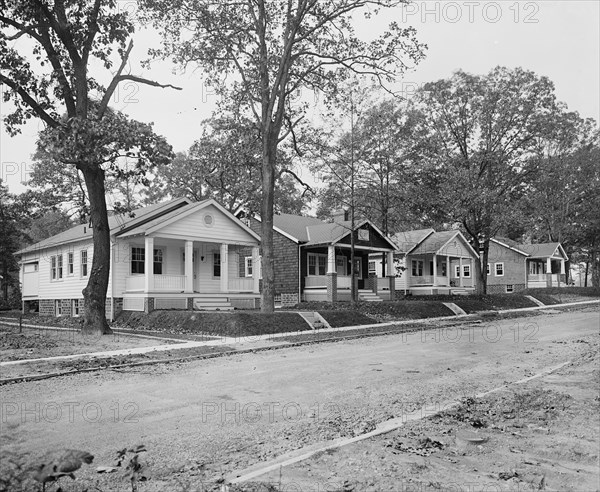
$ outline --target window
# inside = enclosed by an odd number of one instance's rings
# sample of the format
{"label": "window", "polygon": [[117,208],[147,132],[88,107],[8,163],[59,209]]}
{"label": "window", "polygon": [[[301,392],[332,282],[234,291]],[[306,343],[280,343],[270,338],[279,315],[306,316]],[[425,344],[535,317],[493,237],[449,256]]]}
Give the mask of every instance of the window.
{"label": "window", "polygon": [[444,277],[448,276],[447,275],[447,264],[446,262],[442,262],[441,265],[441,275]]}
{"label": "window", "polygon": [[467,278],[468,278],[471,276],[470,269],[470,265],[463,265],[463,276]]}
{"label": "window", "polygon": [[460,265],[455,265],[455,277],[458,278],[461,276],[460,273]]}
{"label": "window", "polygon": [[512,284],[507,284],[506,287],[506,293],[510,293],[514,292],[514,285]]}
{"label": "window", "polygon": [[145,270],[145,249],[140,247],[132,247],[131,252],[131,274],[144,274]]}
{"label": "window", "polygon": [[337,256],[336,259],[336,273],[341,276],[346,276],[347,274],[347,262],[346,257],[342,256]]}
{"label": "window", "polygon": [[219,253],[213,253],[213,277],[220,277],[221,275],[221,254]]}
{"label": "window", "polygon": [[73,252],[69,252],[68,254],[67,252],[67,275],[73,275],[74,271],[74,254]]}
{"label": "window", "polygon": [[51,280],[59,280],[63,278],[63,259],[62,255],[51,256]]}
{"label": "window", "polygon": [[412,260],[412,276],[423,276],[423,261],[421,260]]}
{"label": "window", "polygon": [[487,270],[486,268],[487,275],[490,275],[490,263],[487,263]]}
{"label": "window", "polygon": [[55,300],[55,316],[62,316],[62,301],[60,300]]}
{"label": "window", "polygon": [[369,241],[370,239],[370,231],[367,229],[359,229],[358,232],[358,240],[361,241]]}
{"label": "window", "polygon": [[153,252],[153,273],[156,274],[161,275],[163,271],[163,253],[162,249],[154,249]]}
{"label": "window", "polygon": [[245,260],[245,276],[248,277],[252,277],[253,275],[253,268],[252,257],[246,257]]}
{"label": "window", "polygon": [[374,261],[369,261],[369,273],[371,274],[375,274],[376,272],[376,262]]}
{"label": "window", "polygon": [[80,255],[81,271],[80,269],[81,275],[82,277],[86,277],[88,274],[88,257],[87,250],[81,250]]}
{"label": "window", "polygon": [[72,316],[77,317],[80,315],[80,303],[79,299],[75,299],[73,300],[72,301]]}
{"label": "window", "polygon": [[308,253],[308,275],[311,276],[322,275],[326,275],[327,271],[327,255],[321,254]]}
{"label": "window", "polygon": [[503,276],[504,274],[504,264],[502,263],[495,263],[495,276]]}
{"label": "window", "polygon": [[430,261],[429,264],[429,274],[432,275],[433,275],[434,269],[434,265],[433,261]]}

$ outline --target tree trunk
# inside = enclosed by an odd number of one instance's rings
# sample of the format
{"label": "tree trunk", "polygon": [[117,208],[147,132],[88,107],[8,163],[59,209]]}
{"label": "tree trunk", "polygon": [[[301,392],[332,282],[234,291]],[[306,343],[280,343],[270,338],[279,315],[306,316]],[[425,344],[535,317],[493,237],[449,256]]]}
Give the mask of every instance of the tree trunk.
{"label": "tree trunk", "polygon": [[[480,261],[475,261],[475,277],[477,280],[475,292],[479,295],[487,294],[487,265],[489,257],[489,240],[490,239],[486,238],[483,244],[483,251],[479,260]],[[475,250],[478,251],[478,247],[475,248]]]}
{"label": "tree trunk", "polygon": [[600,287],[600,255],[596,249],[591,249],[591,259],[592,281],[592,287]]}
{"label": "tree trunk", "polygon": [[265,313],[274,313],[274,306],[275,294],[273,236],[273,221],[274,189],[275,175],[274,171],[276,150],[267,141],[263,145],[262,182],[261,219],[262,272],[263,277],[262,290],[262,300],[261,311]]}
{"label": "tree trunk", "polygon": [[104,171],[92,164],[83,164],[81,168],[84,176],[90,203],[90,217],[92,225],[93,241],[93,259],[87,286],[83,289],[84,303],[84,322],[82,328],[82,334],[111,334],[112,332],[107,323],[105,314],[106,298],[108,287],[110,268],[110,236],[105,195],[104,176]]}

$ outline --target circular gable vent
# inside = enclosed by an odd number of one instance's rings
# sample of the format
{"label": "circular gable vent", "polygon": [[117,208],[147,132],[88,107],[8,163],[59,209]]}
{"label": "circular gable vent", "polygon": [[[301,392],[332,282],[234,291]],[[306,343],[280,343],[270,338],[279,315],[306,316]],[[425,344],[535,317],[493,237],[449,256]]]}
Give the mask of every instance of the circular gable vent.
{"label": "circular gable vent", "polygon": [[207,227],[212,227],[214,224],[214,219],[212,215],[211,214],[207,214],[205,215],[204,216],[204,222]]}

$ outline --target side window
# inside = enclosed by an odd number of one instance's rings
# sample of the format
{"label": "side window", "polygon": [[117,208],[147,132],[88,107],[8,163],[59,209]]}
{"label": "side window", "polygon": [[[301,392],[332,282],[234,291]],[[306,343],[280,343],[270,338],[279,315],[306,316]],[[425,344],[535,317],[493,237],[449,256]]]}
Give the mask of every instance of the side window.
{"label": "side window", "polygon": [[496,263],[495,266],[495,275],[498,276],[503,276],[504,274],[504,264],[502,263]]}
{"label": "side window", "polygon": [[140,247],[131,247],[131,274],[143,274],[145,267],[145,249]]}
{"label": "side window", "polygon": [[81,273],[81,277],[86,277],[88,274],[88,254],[87,250],[81,250],[80,255],[80,265],[81,267],[80,271]]}
{"label": "side window", "polygon": [[153,254],[153,273],[156,274],[161,275],[163,272],[163,253],[162,249],[154,249]]}
{"label": "side window", "polygon": [[56,256],[53,256],[50,258],[51,262],[51,280],[56,280],[57,278],[57,260]]}
{"label": "side window", "polygon": [[73,275],[74,271],[74,253],[72,252],[68,252],[67,255],[67,275]]}
{"label": "side window", "polygon": [[216,277],[220,277],[221,275],[221,254],[219,253],[213,253],[213,276]]}

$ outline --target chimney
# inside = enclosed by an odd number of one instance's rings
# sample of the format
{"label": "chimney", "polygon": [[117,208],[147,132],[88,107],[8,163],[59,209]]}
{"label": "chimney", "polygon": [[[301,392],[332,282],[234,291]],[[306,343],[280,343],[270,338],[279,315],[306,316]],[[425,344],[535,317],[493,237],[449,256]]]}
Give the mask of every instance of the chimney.
{"label": "chimney", "polygon": [[337,223],[350,220],[349,219],[349,210],[339,209],[334,211],[333,211],[331,215],[333,220],[333,222]]}

